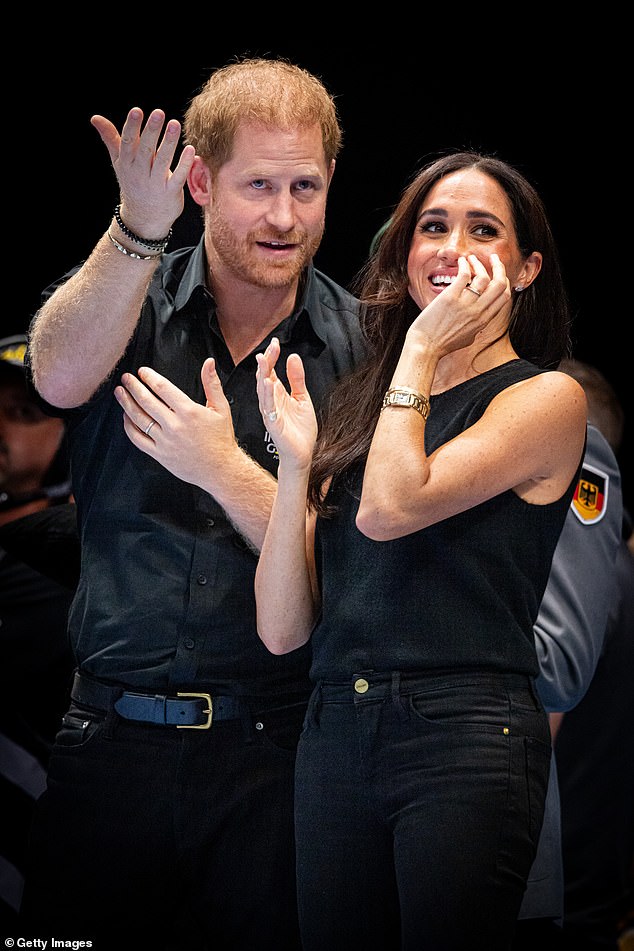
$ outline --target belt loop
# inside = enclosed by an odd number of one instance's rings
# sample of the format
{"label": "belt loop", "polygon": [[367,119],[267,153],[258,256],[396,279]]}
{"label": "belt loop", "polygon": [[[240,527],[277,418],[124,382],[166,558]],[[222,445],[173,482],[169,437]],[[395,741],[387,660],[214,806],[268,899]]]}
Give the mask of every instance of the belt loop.
{"label": "belt loop", "polygon": [[398,715],[399,720],[404,721],[408,719],[405,705],[400,691],[401,683],[401,676],[400,671],[393,671],[391,677],[391,694],[393,703]]}
{"label": "belt loop", "polygon": [[112,692],[108,700],[108,707],[104,721],[103,734],[104,739],[111,740],[114,736],[115,728],[119,718],[114,705],[117,699],[116,694]]}
{"label": "belt loop", "polygon": [[318,727],[319,714],[322,706],[322,683],[318,682],[313,691],[309,699],[306,716],[307,725],[314,728]]}

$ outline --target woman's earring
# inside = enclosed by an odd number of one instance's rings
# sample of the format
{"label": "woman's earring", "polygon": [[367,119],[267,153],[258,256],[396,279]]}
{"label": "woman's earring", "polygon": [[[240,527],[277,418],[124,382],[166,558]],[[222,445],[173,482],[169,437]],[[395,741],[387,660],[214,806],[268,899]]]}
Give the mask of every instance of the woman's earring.
{"label": "woman's earring", "polygon": [[514,291],[520,293],[518,292],[522,292],[524,290],[524,286],[519,284],[514,287]]}

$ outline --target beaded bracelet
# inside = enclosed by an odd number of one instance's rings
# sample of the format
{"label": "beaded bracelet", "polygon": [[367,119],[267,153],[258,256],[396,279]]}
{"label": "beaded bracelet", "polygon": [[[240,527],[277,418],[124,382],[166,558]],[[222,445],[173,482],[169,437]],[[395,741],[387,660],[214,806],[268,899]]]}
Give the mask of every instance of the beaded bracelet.
{"label": "beaded bracelet", "polygon": [[108,229],[107,235],[111,242],[118,251],[131,258],[144,261],[150,260],[161,257],[163,251],[161,251],[146,255],[142,255],[127,249],[116,240]]}
{"label": "beaded bracelet", "polygon": [[148,239],[141,237],[132,231],[123,221],[120,214],[121,205],[119,204],[115,207],[114,216],[116,221],[123,234],[131,240],[138,244],[151,250],[164,251],[172,235],[172,228],[165,237],[158,239]]}

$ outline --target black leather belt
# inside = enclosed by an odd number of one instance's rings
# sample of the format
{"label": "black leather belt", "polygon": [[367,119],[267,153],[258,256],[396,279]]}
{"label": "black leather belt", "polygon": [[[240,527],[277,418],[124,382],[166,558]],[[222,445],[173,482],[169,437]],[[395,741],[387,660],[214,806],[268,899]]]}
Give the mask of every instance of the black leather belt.
{"label": "black leather belt", "polygon": [[218,696],[200,692],[177,692],[175,697],[125,690],[118,686],[109,684],[75,673],[71,693],[72,700],[81,705],[85,705],[105,712],[113,707],[120,716],[126,719],[192,729],[209,729],[213,721],[234,719],[239,717],[244,709],[244,702],[235,696]]}

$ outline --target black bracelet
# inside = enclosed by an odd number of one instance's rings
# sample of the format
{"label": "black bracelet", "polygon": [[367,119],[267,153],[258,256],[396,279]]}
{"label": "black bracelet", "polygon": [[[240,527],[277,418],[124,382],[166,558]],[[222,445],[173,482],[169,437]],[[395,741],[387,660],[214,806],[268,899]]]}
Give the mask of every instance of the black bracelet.
{"label": "black bracelet", "polygon": [[121,231],[131,240],[138,244],[151,250],[164,251],[172,235],[172,228],[165,237],[158,239],[148,239],[141,237],[133,232],[123,221],[120,214],[121,205],[119,204],[115,207],[114,214],[115,219]]}

